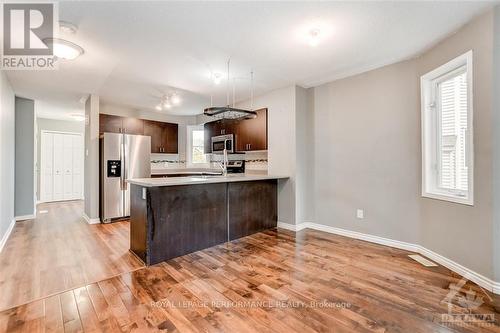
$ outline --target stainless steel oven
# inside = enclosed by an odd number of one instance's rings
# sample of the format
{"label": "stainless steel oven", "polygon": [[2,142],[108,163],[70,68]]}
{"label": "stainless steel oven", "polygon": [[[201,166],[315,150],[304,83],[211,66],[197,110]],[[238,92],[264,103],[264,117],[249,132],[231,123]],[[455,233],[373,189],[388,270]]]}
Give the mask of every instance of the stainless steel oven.
{"label": "stainless steel oven", "polygon": [[222,154],[225,148],[227,149],[227,153],[234,153],[234,135],[232,134],[227,134],[229,135],[224,135],[216,136],[212,137],[211,141],[212,149],[212,153],[217,154]]}

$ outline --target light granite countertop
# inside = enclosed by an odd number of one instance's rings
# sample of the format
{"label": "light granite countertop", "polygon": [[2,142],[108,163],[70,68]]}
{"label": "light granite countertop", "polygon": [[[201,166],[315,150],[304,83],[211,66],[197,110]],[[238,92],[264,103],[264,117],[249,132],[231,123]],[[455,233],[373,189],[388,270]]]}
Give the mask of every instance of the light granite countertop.
{"label": "light granite countertop", "polygon": [[286,179],[290,177],[286,176],[282,176],[262,174],[230,174],[226,176],[193,176],[183,177],[161,178],[140,178],[127,180],[128,183],[145,187],[161,187],[165,186],[188,185],[201,184],[222,183],[233,182],[252,181],[274,179]]}

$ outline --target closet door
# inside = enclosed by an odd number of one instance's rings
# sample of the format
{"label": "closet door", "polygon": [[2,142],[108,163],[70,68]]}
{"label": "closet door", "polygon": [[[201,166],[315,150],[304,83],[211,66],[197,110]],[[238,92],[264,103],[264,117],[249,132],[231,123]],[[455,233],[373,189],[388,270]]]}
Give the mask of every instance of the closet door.
{"label": "closet door", "polygon": [[63,180],[64,196],[64,200],[69,200],[73,199],[73,139],[74,135],[70,135],[66,134],[63,141],[63,169],[64,175]]}
{"label": "closet door", "polygon": [[41,159],[42,165],[41,165],[40,194],[40,201],[53,201],[53,184],[54,180],[53,176],[54,172],[53,145],[53,133],[42,133],[41,148]]}
{"label": "closet door", "polygon": [[74,135],[73,138],[73,184],[72,182],[73,188],[73,199],[82,199],[83,189],[83,143],[82,136],[78,135]]}
{"label": "closet door", "polygon": [[53,149],[53,157],[54,171],[53,180],[54,178],[53,187],[53,200],[55,201],[64,200],[64,148],[65,144],[64,135],[55,133],[53,136],[54,140]]}

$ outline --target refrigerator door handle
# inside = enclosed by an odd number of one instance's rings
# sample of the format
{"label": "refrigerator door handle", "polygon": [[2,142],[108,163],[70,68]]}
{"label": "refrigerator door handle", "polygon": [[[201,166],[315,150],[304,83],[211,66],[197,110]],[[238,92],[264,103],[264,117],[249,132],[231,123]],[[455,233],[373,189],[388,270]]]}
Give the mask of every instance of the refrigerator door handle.
{"label": "refrigerator door handle", "polygon": [[125,171],[124,148],[124,143],[121,143],[120,146],[120,156],[121,166],[120,185],[120,189],[123,190],[124,190],[124,175]]}
{"label": "refrigerator door handle", "polygon": [[124,140],[123,148],[124,164],[123,186],[123,190],[125,190],[125,192],[128,188],[128,184],[127,182],[128,176],[128,170],[127,163],[128,163],[127,159],[129,154],[127,154],[128,150],[128,149],[126,146],[126,141]]}

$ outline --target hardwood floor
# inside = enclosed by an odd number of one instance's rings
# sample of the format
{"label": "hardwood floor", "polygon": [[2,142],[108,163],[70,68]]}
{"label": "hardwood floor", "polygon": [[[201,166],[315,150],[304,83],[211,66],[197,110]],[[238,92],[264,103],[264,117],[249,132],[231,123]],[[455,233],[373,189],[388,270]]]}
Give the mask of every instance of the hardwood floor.
{"label": "hardwood floor", "polygon": [[[442,267],[425,267],[407,257],[409,252],[311,230],[304,230],[297,234],[282,230],[271,230],[117,276],[5,311],[0,313],[0,332],[39,332],[43,331],[66,332],[164,331],[171,332],[451,332],[500,332],[499,297],[482,291],[478,286],[467,282],[466,287],[477,293],[478,298],[468,297],[468,301],[483,299],[484,303],[467,303],[464,298],[454,297],[449,304],[444,300],[450,292],[449,284],[459,284],[461,278]],[[442,321],[449,312],[453,315],[468,315],[477,322],[448,325]],[[494,319],[490,322],[477,321],[479,313],[483,319]]]}
{"label": "hardwood floor", "polygon": [[38,206],[36,219],[16,223],[13,231],[4,249],[0,255],[0,309],[5,309],[70,289],[82,286],[143,267],[142,263],[129,253],[129,231],[128,222],[121,222],[104,225],[89,225],[82,219],[83,207],[83,202],[79,201],[74,202],[42,204]]}

